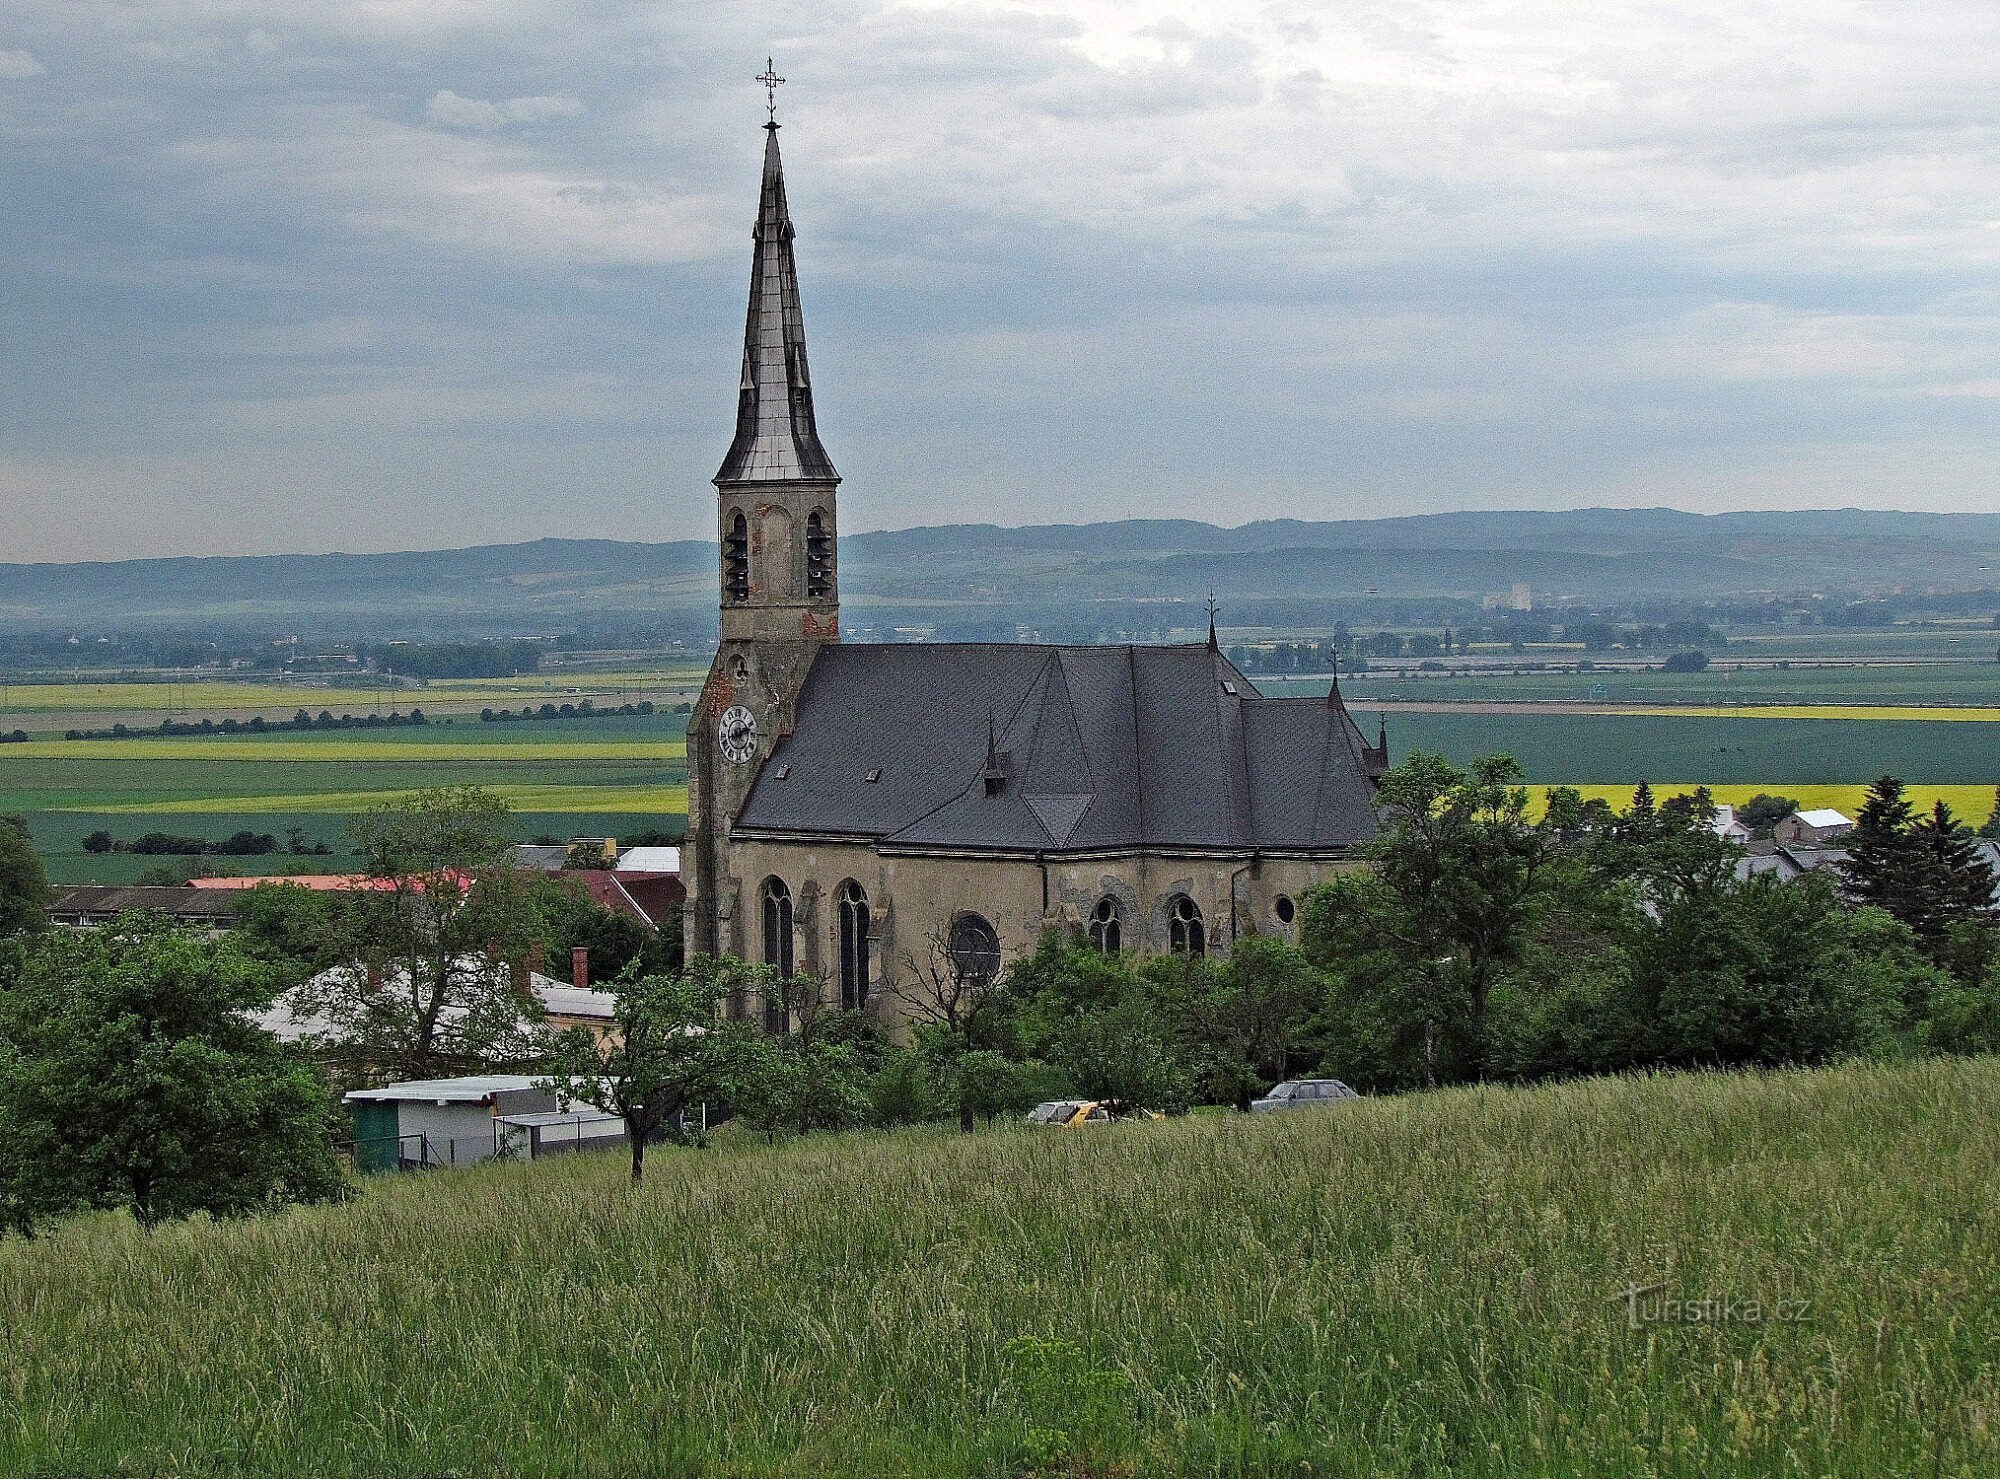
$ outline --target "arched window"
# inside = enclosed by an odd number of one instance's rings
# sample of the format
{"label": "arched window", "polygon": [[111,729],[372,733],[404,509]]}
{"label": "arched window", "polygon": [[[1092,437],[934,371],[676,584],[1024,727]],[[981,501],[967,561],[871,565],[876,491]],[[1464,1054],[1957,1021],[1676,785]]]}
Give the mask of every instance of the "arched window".
{"label": "arched window", "polygon": [[807,571],[807,596],[812,597],[825,597],[831,593],[833,542],[827,528],[828,521],[822,511],[815,509],[808,515],[806,541]]}
{"label": "arched window", "polygon": [[727,600],[746,601],[749,595],[749,545],[747,519],[739,510],[730,520],[724,540],[724,593]]}
{"label": "arched window", "polygon": [[870,984],[871,958],[870,915],[867,895],[857,881],[847,880],[838,891],[839,948],[841,1005],[844,1010],[858,1010],[866,1005]]}
{"label": "arched window", "polygon": [[1279,895],[1275,903],[1274,912],[1279,923],[1284,926],[1290,926],[1296,918],[1296,906],[1294,901],[1289,895]]}
{"label": "arched window", "polygon": [[[788,887],[782,880],[772,877],[765,881],[762,890],[763,957],[765,963],[775,968],[781,977],[789,978],[793,973],[793,901]],[[768,1032],[783,1032],[789,1026],[783,1002],[767,995],[764,1005],[764,1023]]]}
{"label": "arched window", "polygon": [[947,940],[947,953],[951,968],[958,981],[965,984],[988,984],[998,976],[1001,962],[1000,942],[994,927],[980,915],[968,912],[959,914],[954,920]]}
{"label": "arched window", "polygon": [[1092,914],[1089,927],[1091,943],[1102,954],[1116,954],[1120,951],[1122,918],[1117,900],[1108,895],[1098,901]]}
{"label": "arched window", "polygon": [[1168,912],[1168,926],[1170,949],[1175,953],[1199,956],[1205,953],[1205,934],[1200,910],[1193,900],[1185,894],[1177,894],[1170,900]]}

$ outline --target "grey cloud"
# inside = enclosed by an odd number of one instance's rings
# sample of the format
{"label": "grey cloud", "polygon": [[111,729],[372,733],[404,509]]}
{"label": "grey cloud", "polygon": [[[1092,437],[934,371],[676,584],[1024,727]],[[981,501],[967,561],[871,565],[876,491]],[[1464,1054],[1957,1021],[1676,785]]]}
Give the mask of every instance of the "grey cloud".
{"label": "grey cloud", "polygon": [[441,89],[428,98],[425,115],[429,121],[442,127],[489,132],[498,130],[510,123],[536,123],[582,114],[584,105],[575,98],[562,94],[514,97],[497,102],[461,96],[447,89]]}
{"label": "grey cloud", "polygon": [[759,7],[509,0],[287,7],[270,0],[168,0],[121,8],[0,0],[0,39],[65,84],[0,88],[0,479],[21,495],[11,555],[350,545],[402,546],[556,534],[697,535],[732,407],[764,97],[750,79],[773,51],[820,412],[854,529],[954,518],[1372,513],[1467,504],[1894,502],[1994,507],[1990,467],[2000,451],[2000,305],[1978,293],[2000,255],[1989,163],[2000,120],[2000,17],[1987,0],[1938,0],[1829,19],[1818,0],[1606,0],[1592,8],[1382,0],[1337,17],[1319,0],[930,0],[775,0]]}
{"label": "grey cloud", "polygon": [[24,50],[0,49],[0,79],[20,80],[42,75],[47,69],[35,56]]}

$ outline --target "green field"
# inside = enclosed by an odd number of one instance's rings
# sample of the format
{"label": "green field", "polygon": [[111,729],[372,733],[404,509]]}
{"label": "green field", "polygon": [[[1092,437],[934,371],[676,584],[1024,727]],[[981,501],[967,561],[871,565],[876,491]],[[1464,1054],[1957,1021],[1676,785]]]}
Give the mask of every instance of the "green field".
{"label": "green field", "polygon": [[1299,1475],[1986,1475],[2000,1467],[2000,1065],[1989,1059],[1778,1074],[1602,1080],[1544,1089],[1451,1091],[1267,1119],[1204,1116],[1095,1131],[887,1132],[657,1154],[636,1191],[618,1154],[374,1181],[354,1203],[237,1225],[197,1223],[146,1234],[109,1216],[0,1246],[0,1471],[17,1474],[710,1476]]}
{"label": "green field", "polygon": [[332,857],[294,861],[278,855],[220,860],[233,870],[252,873],[347,867],[344,835],[348,815],[426,787],[471,782],[490,788],[515,808],[520,835],[610,835],[679,826],[685,812],[684,716],[664,714],[651,717],[207,738],[37,742],[0,747],[0,812],[24,813],[54,881],[126,882],[171,860],[126,854],[90,855],[81,850],[84,835],[102,827],[123,841],[152,830],[219,839],[244,827],[284,838],[291,826],[337,849]]}
{"label": "green field", "polygon": [[[1699,674],[1674,674],[1657,671],[1598,671],[1577,674],[1500,672],[1467,678],[1435,673],[1395,676],[1376,673],[1343,674],[1342,683],[1350,701],[1358,705],[1385,698],[1436,701],[1558,700],[1709,705],[1814,703],[1994,705],[2000,698],[2000,664],[1990,661],[1915,666],[1765,669],[1740,672],[1713,669]],[[1326,678],[1269,678],[1259,675],[1255,681],[1264,692],[1325,691]]]}
{"label": "green field", "polygon": [[[1926,782],[1983,785],[2000,784],[2000,724],[1935,720],[1789,719],[1552,713],[1448,713],[1404,711],[1386,715],[1392,760],[1417,749],[1444,754],[1460,764],[1478,755],[1502,751],[1514,754],[1536,782],[1581,784],[1693,779],[1713,784],[1776,781],[1797,785],[1869,781],[1887,772]],[[1374,736],[1375,717],[1357,698],[1350,704],[1365,733]]]}
{"label": "green field", "polygon": [[289,707],[362,713],[375,708],[512,707],[549,702],[560,704],[588,695],[599,706],[665,697],[675,691],[700,686],[705,670],[705,664],[603,673],[554,671],[516,678],[436,679],[417,687],[374,684],[359,678],[348,681],[210,679],[134,681],[80,679],[72,681],[8,681],[0,684],[0,713],[53,715],[110,710],[223,716],[230,713]]}
{"label": "green field", "polygon": [[[0,747],[0,810],[24,813],[57,881],[125,881],[159,861],[82,853],[82,836],[102,826],[124,840],[152,830],[220,837],[245,827],[282,836],[291,825],[339,847],[347,815],[427,786],[469,782],[487,786],[517,808],[522,836],[543,832],[606,834],[679,825],[685,811],[684,716],[651,717],[225,737],[34,742]],[[1850,810],[1861,786],[1885,772],[1946,792],[1968,820],[1983,821],[2000,777],[2000,723],[1990,709],[1962,708],[1951,718],[1853,718],[1851,709],[1811,718],[1717,709],[1598,714],[1561,708],[1525,713],[1390,712],[1387,720],[1392,757],[1423,748],[1462,762],[1496,750],[1515,754],[1535,785],[1572,784],[1626,793],[1639,781],[1710,785],[1727,799],[1736,787],[1841,797],[1832,803]],[[286,869],[285,859],[269,857],[231,864],[251,872]],[[1358,692],[1350,702],[1365,730],[1373,733],[1375,716]],[[566,830],[547,820],[557,814],[578,820]]]}

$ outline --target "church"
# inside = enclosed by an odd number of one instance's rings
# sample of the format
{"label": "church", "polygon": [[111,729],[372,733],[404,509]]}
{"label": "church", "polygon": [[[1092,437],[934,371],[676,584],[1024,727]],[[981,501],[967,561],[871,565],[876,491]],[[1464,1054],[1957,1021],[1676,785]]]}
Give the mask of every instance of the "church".
{"label": "church", "polygon": [[[1375,784],[1388,765],[1386,740],[1367,743],[1334,687],[1326,698],[1267,698],[1222,655],[1215,640],[1182,646],[842,642],[836,472],[817,430],[776,116],[766,128],[735,435],[715,477],[720,561],[720,644],[687,731],[688,823],[684,867],[688,951],[736,956],[821,980],[828,1003],[896,1018],[896,986],[924,970],[988,979],[1054,928],[1106,951],[1225,952],[1242,934],[1292,931],[1300,893],[1376,834]],[[766,1026],[785,1028],[783,1008],[764,1004]]]}

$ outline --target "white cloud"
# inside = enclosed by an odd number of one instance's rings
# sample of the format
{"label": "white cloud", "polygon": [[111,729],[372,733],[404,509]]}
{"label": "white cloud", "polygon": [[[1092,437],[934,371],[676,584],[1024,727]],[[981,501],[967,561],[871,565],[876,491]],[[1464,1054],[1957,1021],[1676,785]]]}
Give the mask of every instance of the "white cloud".
{"label": "white cloud", "polygon": [[425,106],[428,121],[441,127],[487,132],[499,130],[509,123],[538,123],[558,118],[578,116],[585,111],[581,102],[565,94],[516,97],[497,102],[461,96],[449,90],[441,89],[432,95]]}
{"label": "white cloud", "polygon": [[29,78],[43,74],[46,70],[45,66],[27,51],[0,49],[0,79],[17,80]]}

